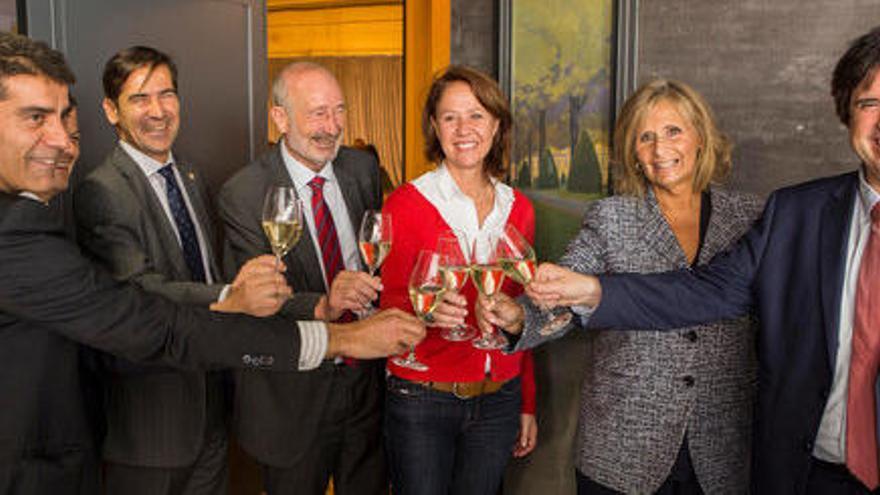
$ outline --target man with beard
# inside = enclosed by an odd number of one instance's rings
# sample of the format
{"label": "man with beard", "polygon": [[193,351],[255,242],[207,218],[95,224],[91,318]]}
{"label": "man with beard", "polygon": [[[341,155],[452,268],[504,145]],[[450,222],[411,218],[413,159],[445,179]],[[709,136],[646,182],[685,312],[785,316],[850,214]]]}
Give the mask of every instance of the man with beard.
{"label": "man with beard", "polygon": [[[143,291],[131,284],[119,283],[81,256],[79,249],[65,237],[58,211],[47,205],[61,185],[58,180],[68,176],[76,150],[64,122],[69,109],[68,87],[75,79],[61,53],[19,35],[0,32],[0,359],[6,371],[0,374],[0,494],[97,494],[92,437],[80,372],[80,343],[136,361],[205,369],[233,367],[292,372],[319,366],[322,357],[342,355],[369,358],[402,352],[423,337],[425,328],[405,312],[384,312],[363,321],[342,325],[318,322],[296,322],[280,318],[259,318],[210,312],[205,308],[182,305]],[[271,258],[267,258],[249,275],[275,286],[280,300],[290,293]],[[226,304],[214,308],[240,312],[245,307],[239,294],[243,288],[232,285]]]}
{"label": "man with beard", "polygon": [[[101,165],[90,172],[77,186],[74,202],[79,243],[86,253],[105,266],[118,280],[131,280],[148,291],[161,294],[179,303],[203,306],[229,304],[214,250],[216,246],[204,186],[193,166],[175,157],[171,150],[179,132],[180,116],[176,65],[168,55],[150,47],[136,46],[118,52],[106,63],[103,76],[105,116],[120,137],[118,143]],[[105,384],[107,433],[102,449],[106,487],[109,494],[220,494],[226,492],[226,438],[223,376],[220,371],[200,371],[138,366],[122,359],[107,356]],[[238,275],[232,284],[243,287],[238,293],[246,303],[246,312],[255,316],[267,316],[275,303],[274,288],[241,283],[245,275]]]}
{"label": "man with beard", "polygon": [[[310,63],[294,63],[284,68],[273,82],[271,117],[283,135],[281,142],[230,179],[223,187],[217,205],[226,229],[228,257],[238,266],[256,254],[268,252],[269,245],[260,227],[260,206],[268,188],[278,185],[293,186],[303,203],[306,228],[299,243],[284,257],[287,279],[295,294],[282,310],[282,314],[333,321],[344,318],[376,298],[381,287],[379,279],[360,271],[356,236],[357,226],[366,209],[380,210],[382,198],[377,159],[367,153],[341,146],[346,108],[339,82],[323,67]],[[260,462],[268,494],[323,494],[331,475],[339,495],[387,493],[387,476],[382,448],[380,407],[381,401],[382,367],[378,362],[344,362],[327,360],[314,372],[302,374],[237,373],[235,419],[236,433],[244,449]]]}

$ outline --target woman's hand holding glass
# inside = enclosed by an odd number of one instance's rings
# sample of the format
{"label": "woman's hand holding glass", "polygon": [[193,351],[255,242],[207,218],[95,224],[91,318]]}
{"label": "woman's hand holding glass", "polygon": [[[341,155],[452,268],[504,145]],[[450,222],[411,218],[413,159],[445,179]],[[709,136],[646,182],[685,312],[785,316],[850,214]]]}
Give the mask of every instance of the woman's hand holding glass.
{"label": "woman's hand holding glass", "polygon": [[572,271],[566,268],[550,263],[543,263],[538,268],[534,282],[526,286],[526,292],[535,304],[553,308],[559,306],[577,306],[596,307],[601,300],[601,286],[597,277]]}
{"label": "woman's hand holding glass", "polygon": [[467,282],[470,271],[468,260],[461,248],[459,236],[451,234],[442,236],[438,241],[436,251],[441,259],[441,269],[445,277],[447,290],[444,295],[443,299],[436,309],[434,315],[435,325],[445,329],[440,335],[446,340],[458,342],[472,339],[477,333],[475,329],[464,322],[468,312],[467,308],[468,302],[459,292]]}
{"label": "woman's hand holding glass", "polygon": [[[534,249],[530,244],[513,225],[507,224],[499,242],[499,250],[501,258],[501,264],[508,276],[525,287],[529,286],[536,279],[536,258]],[[568,311],[557,314],[552,313],[547,305],[538,304],[545,320],[539,331],[542,335],[551,334],[563,328],[571,321],[572,315]]]}

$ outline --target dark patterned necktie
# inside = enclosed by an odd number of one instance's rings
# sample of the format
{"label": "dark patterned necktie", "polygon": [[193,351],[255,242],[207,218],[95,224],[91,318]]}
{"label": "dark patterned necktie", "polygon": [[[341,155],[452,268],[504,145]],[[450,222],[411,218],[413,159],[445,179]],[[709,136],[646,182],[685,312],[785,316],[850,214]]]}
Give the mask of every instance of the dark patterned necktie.
{"label": "dark patterned necktie", "polygon": [[199,282],[205,282],[206,278],[201,250],[199,244],[194,224],[187,208],[173,170],[173,164],[168,164],[158,171],[165,179],[167,196],[169,207],[175,222],[180,239],[185,262],[190,272],[192,281]]}
{"label": "dark patterned necktie", "polygon": [[323,177],[315,176],[308,184],[312,191],[311,206],[314,219],[314,226],[321,252],[324,268],[326,285],[328,292],[335,277],[344,267],[340,245],[331,212],[323,196],[323,187],[326,181]]}
{"label": "dark patterned necktie", "polygon": [[847,401],[846,448],[846,464],[850,471],[871,490],[878,488],[878,449],[876,423],[877,418],[876,403],[876,384],[880,362],[880,281],[880,203],[876,203],[871,212],[871,231],[862,255],[856,289],[854,326],[853,330]]}

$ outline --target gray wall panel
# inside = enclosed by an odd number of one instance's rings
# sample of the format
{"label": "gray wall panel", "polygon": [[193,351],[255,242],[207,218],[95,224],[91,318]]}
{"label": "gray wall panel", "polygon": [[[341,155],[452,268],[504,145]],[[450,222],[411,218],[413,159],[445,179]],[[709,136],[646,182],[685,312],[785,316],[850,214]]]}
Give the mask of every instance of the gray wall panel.
{"label": "gray wall panel", "polygon": [[79,81],[74,90],[81,107],[82,152],[78,175],[99,163],[115,143],[115,134],[104,118],[100,103],[103,96],[100,79],[104,64],[119,49],[135,44],[151,45],[170,54],[178,65],[178,79],[181,102],[181,131],[174,149],[177,156],[190,161],[203,173],[212,189],[216,190],[228,176],[246,163],[266,145],[265,5],[263,0],[153,0],[149,2],[130,0],[31,0],[28,5],[28,28],[32,36],[47,40],[66,53]]}

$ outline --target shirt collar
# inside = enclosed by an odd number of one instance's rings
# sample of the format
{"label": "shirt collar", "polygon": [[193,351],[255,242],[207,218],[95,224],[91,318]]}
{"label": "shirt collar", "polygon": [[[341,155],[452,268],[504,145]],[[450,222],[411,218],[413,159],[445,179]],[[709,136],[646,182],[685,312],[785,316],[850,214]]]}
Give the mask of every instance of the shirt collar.
{"label": "shirt collar", "polygon": [[[444,161],[433,172],[433,179],[439,192],[444,200],[449,200],[456,196],[466,197],[459,187],[450,173]],[[490,181],[495,190],[496,196],[495,200],[496,204],[504,205],[512,202],[514,198],[512,189],[494,177],[490,177]]]}
{"label": "shirt collar", "polygon": [[156,173],[166,165],[175,163],[173,155],[170,151],[169,153],[169,157],[164,163],[160,162],[145,154],[130,144],[123,140],[119,140],[119,145],[139,167],[147,177],[148,177]]}
{"label": "shirt collar", "polygon": [[332,161],[327,163],[320,171],[316,173],[311,169],[292,156],[283,141],[279,145],[281,149],[282,158],[289,175],[294,184],[295,188],[299,190],[307,186],[310,181],[316,176],[320,176],[330,183],[336,180],[332,164]]}
{"label": "shirt collar", "polygon": [[868,184],[863,167],[859,169],[859,203],[861,206],[866,222],[870,223],[871,215],[871,211],[876,203],[880,200],[880,194],[872,187]]}

